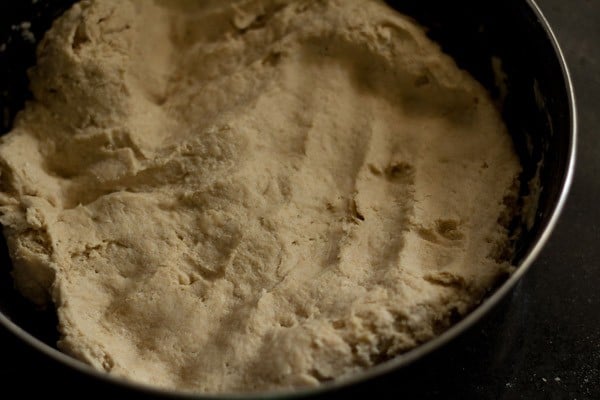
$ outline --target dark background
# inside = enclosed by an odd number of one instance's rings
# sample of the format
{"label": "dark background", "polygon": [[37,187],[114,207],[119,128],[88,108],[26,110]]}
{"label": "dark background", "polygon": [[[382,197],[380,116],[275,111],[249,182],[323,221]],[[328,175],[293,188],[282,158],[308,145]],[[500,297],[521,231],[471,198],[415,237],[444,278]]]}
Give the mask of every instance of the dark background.
{"label": "dark background", "polygon": [[[329,395],[342,398],[352,395],[376,398],[463,399],[600,399],[600,246],[600,209],[596,207],[600,186],[600,142],[593,137],[600,125],[600,0],[537,0],[553,27],[563,48],[573,76],[578,102],[580,127],[578,162],[573,189],[560,223],[541,256],[510,296],[480,323],[446,347],[402,371]],[[18,397],[38,395],[47,396],[102,396],[138,398],[120,388],[105,385],[72,371],[36,352],[0,327],[0,397],[9,398],[8,393],[18,393]]]}

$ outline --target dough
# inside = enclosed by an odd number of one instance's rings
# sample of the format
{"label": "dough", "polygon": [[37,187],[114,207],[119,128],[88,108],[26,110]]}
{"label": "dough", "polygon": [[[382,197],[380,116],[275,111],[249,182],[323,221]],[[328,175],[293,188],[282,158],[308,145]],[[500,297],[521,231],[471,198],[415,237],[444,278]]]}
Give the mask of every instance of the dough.
{"label": "dough", "polygon": [[11,132],[0,140],[1,219],[14,264],[14,279],[23,294],[39,305],[55,304],[59,316],[60,350],[112,374],[163,387],[202,392],[236,392],[311,386],[360,371],[428,341],[475,306],[498,279],[510,272],[507,223],[512,213],[520,165],[501,117],[485,90],[426,37],[422,28],[378,1],[350,0],[296,1],[203,1],[91,0],[78,3],[56,21],[39,46],[37,66],[30,71],[33,98],[19,115]]}

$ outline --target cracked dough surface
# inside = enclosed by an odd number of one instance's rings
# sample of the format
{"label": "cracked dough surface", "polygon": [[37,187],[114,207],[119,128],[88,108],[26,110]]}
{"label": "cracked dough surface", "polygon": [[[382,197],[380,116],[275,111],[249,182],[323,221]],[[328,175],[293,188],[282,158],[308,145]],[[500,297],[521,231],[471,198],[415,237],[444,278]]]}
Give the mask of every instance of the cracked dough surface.
{"label": "cracked dough surface", "polygon": [[416,24],[378,1],[348,0],[298,1],[196,1],[99,0],[80,2],[57,20],[38,48],[38,65],[30,71],[33,97],[0,144],[1,219],[14,263],[15,282],[24,295],[39,304],[54,303],[59,314],[60,349],[102,370],[145,383],[184,390],[224,392],[308,386],[359,371],[428,341],[477,304],[498,278],[508,272],[506,224],[520,166],[502,119],[485,90],[434,45]]}

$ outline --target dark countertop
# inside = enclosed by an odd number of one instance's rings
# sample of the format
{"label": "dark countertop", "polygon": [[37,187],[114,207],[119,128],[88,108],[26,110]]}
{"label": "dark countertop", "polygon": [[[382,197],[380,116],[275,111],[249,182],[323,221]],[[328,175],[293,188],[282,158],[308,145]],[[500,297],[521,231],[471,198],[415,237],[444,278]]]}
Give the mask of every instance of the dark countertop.
{"label": "dark countertop", "polygon": [[[578,163],[572,192],[558,227],[539,259],[509,297],[481,322],[447,346],[407,369],[339,392],[335,397],[344,398],[351,394],[385,398],[530,399],[600,399],[600,218],[600,209],[595,205],[600,196],[600,142],[593,137],[600,125],[600,0],[537,0],[552,25],[565,52],[574,79],[578,101],[580,127]],[[19,393],[19,397],[30,395],[99,395],[137,398],[119,388],[103,385],[38,354],[0,327],[0,382],[4,393]]]}

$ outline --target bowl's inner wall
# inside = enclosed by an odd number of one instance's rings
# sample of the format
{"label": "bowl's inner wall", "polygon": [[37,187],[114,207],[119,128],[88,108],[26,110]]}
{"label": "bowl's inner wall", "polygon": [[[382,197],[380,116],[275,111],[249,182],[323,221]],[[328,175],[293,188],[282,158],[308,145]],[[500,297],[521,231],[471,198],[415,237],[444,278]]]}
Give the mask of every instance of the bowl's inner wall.
{"label": "bowl's inner wall", "polygon": [[[428,27],[430,36],[442,45],[443,50],[453,56],[461,67],[467,70],[481,82],[495,98],[500,99],[501,93],[492,64],[492,57],[498,58],[506,75],[508,94],[502,104],[503,114],[524,167],[521,188],[521,196],[529,194],[529,182],[536,174],[539,162],[543,161],[539,176],[542,189],[534,226],[531,230],[523,229],[516,239],[516,252],[512,261],[517,265],[526,257],[545,229],[560,197],[568,168],[571,139],[571,120],[569,99],[560,62],[544,28],[525,0],[502,0],[492,1],[470,0],[451,1],[441,0],[387,0],[388,4]],[[75,0],[40,0],[34,3],[20,0],[5,0],[0,2],[0,54],[0,106],[3,117],[0,135],[10,130],[15,116],[30,96],[26,70],[35,63],[35,44],[23,30],[23,22],[29,22],[37,43],[55,18],[73,4]],[[10,273],[10,259],[4,241],[0,239],[0,310],[18,325],[53,347],[57,341],[56,318],[53,309],[42,312],[36,310],[14,290]],[[512,229],[518,233],[524,226],[520,219],[514,222]]]}

